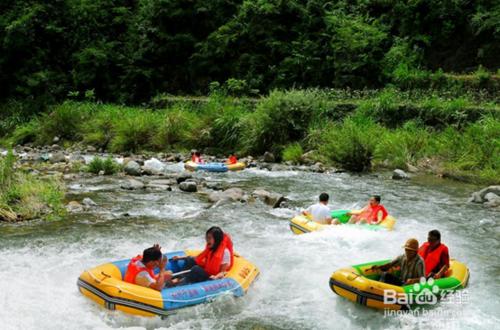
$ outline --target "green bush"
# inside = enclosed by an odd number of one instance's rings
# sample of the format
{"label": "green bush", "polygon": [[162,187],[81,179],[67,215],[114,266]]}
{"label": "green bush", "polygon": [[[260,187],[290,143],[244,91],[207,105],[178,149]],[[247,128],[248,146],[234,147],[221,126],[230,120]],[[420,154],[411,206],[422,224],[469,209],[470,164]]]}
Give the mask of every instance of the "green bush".
{"label": "green bush", "polygon": [[177,145],[188,147],[192,147],[198,137],[197,135],[202,127],[201,119],[197,114],[184,107],[177,106],[172,109],[167,111],[164,115],[158,117],[158,126],[157,131],[153,138],[152,145],[158,150],[172,149]]}
{"label": "green bush", "polygon": [[70,102],[65,102],[62,104],[54,107],[50,113],[43,115],[40,119],[40,129],[37,135],[37,143],[42,144],[50,144],[57,135],[61,140],[74,141],[79,141],[81,138],[82,128],[82,124],[88,117],[90,104]]}
{"label": "green bush", "polygon": [[327,157],[348,170],[359,172],[371,169],[371,162],[374,156],[375,149],[378,141],[384,134],[384,129],[370,119],[358,116],[347,118],[341,123],[328,126],[324,129],[322,137],[322,143],[318,146],[320,151]]}
{"label": "green bush", "polygon": [[233,151],[238,148],[240,142],[243,129],[243,119],[247,112],[244,108],[240,106],[231,105],[222,109],[220,114],[212,123],[210,131],[210,135],[213,145],[225,151],[231,150]]}
{"label": "green bush", "polygon": [[245,152],[258,154],[270,149],[275,149],[272,151],[279,151],[280,146],[303,139],[306,136],[309,125],[319,120],[326,111],[328,103],[322,93],[316,90],[292,90],[287,92],[279,91],[274,91],[268,96],[260,100],[254,112],[245,117],[242,123],[244,128],[242,136],[242,147]]}
{"label": "green bush", "polygon": [[40,134],[40,124],[39,119],[35,118],[25,123],[20,125],[13,131],[11,140],[13,144],[18,145],[34,142]]}
{"label": "green bush", "polygon": [[119,164],[110,156],[105,159],[96,156],[92,160],[87,167],[87,171],[94,174],[99,174],[102,170],[104,173],[104,175],[111,175],[117,173],[121,168]]}
{"label": "green bush", "polygon": [[301,162],[301,158],[304,152],[302,146],[298,143],[294,143],[285,147],[283,151],[282,152],[282,159],[285,161],[290,161],[295,163],[299,163]]}
{"label": "green bush", "polygon": [[389,167],[406,168],[408,164],[414,164],[419,160],[426,156],[427,156],[428,148],[431,142],[432,136],[430,132],[413,121],[411,121],[406,123],[403,127],[393,130],[388,130],[380,137],[375,150],[375,157],[378,161],[382,162],[386,160],[389,161]]}
{"label": "green bush", "polygon": [[116,122],[114,128],[114,135],[110,143],[110,150],[113,152],[136,152],[140,150],[147,150],[153,148],[153,138],[157,133],[162,117],[160,113],[153,112],[149,110],[139,110],[137,111],[130,111],[124,112],[120,118],[116,118]]}

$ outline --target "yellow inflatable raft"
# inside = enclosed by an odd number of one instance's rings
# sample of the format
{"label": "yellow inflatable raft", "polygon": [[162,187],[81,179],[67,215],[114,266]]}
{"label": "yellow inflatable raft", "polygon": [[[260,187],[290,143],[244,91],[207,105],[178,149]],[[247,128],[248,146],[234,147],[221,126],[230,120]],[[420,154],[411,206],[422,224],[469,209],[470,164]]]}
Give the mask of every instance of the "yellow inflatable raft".
{"label": "yellow inflatable raft", "polygon": [[376,225],[366,224],[349,224],[329,225],[321,224],[314,221],[309,217],[302,215],[298,215],[291,219],[289,224],[292,232],[296,234],[302,234],[320,230],[322,230],[327,227],[338,226],[356,226],[357,228],[361,228],[371,230],[385,230],[389,231],[392,230],[397,220],[389,214],[381,223]]}
{"label": "yellow inflatable raft", "polygon": [[[233,267],[223,279],[208,281],[163,289],[161,292],[148,288],[125,282],[123,280],[130,259],[108,263],[85,271],[80,276],[77,283],[80,293],[110,310],[118,310],[131,314],[145,316],[151,316],[158,315],[164,317],[172,314],[174,310],[210,301],[219,296],[229,294],[236,296],[243,296],[259,274],[258,268],[247,260],[235,253]],[[166,268],[175,273],[182,269],[183,260],[172,261],[173,256],[196,256],[202,251],[178,251],[165,254],[169,260]]]}
{"label": "yellow inflatable raft", "polygon": [[[374,265],[383,265],[391,260],[385,260],[357,265],[335,271],[332,275],[329,282],[331,289],[337,294],[353,302],[369,307],[379,309],[402,310],[406,310],[418,305],[433,305],[441,298],[452,292],[465,288],[467,286],[469,278],[469,269],[462,263],[452,259],[450,262],[450,268],[445,277],[436,280],[432,279],[415,284],[403,286],[397,286],[377,281],[380,277],[380,271],[373,272],[370,268]],[[397,269],[391,271],[397,273]]]}

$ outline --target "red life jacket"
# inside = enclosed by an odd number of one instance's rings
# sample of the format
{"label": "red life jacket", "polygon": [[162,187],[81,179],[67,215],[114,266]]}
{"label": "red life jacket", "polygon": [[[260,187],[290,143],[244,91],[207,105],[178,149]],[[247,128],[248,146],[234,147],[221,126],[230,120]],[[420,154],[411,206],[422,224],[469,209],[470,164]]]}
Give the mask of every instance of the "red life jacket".
{"label": "red life jacket", "polygon": [[142,260],[142,256],[140,255],[139,255],[133,258],[132,258],[128,265],[126,273],[124,279],[124,281],[129,283],[136,284],[135,280],[136,280],[137,273],[138,274],[143,271],[147,271],[151,277],[156,279],[157,276],[154,273],[153,269],[151,269],[137,265],[137,262]]}
{"label": "red life jacket", "polygon": [[237,163],[237,159],[236,156],[232,155],[234,156],[230,156],[228,160],[228,164],[235,164]]}
{"label": "red life jacket", "polygon": [[378,221],[378,214],[381,210],[382,212],[382,220],[383,220],[388,216],[388,212],[387,211],[383,205],[379,204],[379,205],[372,206],[370,205],[367,210],[363,211],[360,215],[360,219],[366,220],[370,223]]}
{"label": "red life jacket", "polygon": [[192,162],[196,162],[196,157],[193,153],[193,155],[191,155],[191,160]]}
{"label": "red life jacket", "polygon": [[203,162],[202,160],[201,157],[197,156],[194,156],[193,161],[194,162],[198,164],[204,163]]}
{"label": "red life jacket", "polygon": [[448,247],[441,243],[433,250],[429,251],[430,246],[430,242],[425,242],[419,249],[418,254],[424,259],[425,267],[425,275],[427,276],[440,264],[441,256],[444,252],[448,256]]}
{"label": "red life jacket", "polygon": [[228,249],[230,253],[230,263],[228,271],[232,267],[234,258],[233,251],[233,245],[229,235],[225,234],[224,235],[223,239],[216,251],[210,250],[207,245],[204,251],[197,256],[195,260],[197,265],[201,267],[210,275],[216,275],[220,272],[220,268],[222,264],[223,257],[225,249]]}

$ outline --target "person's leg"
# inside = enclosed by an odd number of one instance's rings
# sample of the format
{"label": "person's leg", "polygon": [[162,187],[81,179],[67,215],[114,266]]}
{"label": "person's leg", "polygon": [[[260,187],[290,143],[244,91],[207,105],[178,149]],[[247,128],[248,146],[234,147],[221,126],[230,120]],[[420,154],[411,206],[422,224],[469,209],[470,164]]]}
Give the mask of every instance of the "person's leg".
{"label": "person's leg", "polygon": [[392,274],[387,272],[383,272],[381,276],[380,281],[381,282],[398,286],[400,286],[403,284],[401,280],[399,278]]}
{"label": "person's leg", "polygon": [[209,276],[204,269],[197,265],[193,267],[192,267],[190,272],[185,275],[187,279],[190,283],[194,283],[206,281],[209,279]]}

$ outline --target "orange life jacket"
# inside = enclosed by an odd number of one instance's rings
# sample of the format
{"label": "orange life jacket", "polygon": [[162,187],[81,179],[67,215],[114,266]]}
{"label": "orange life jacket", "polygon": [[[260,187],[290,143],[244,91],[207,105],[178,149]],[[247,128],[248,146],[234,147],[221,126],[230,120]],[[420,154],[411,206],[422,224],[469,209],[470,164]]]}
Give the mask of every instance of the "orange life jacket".
{"label": "orange life jacket", "polygon": [[230,264],[228,270],[232,268],[234,258],[233,251],[233,245],[229,235],[225,234],[224,235],[223,239],[216,251],[213,251],[206,246],[204,251],[199,255],[195,259],[197,265],[201,267],[210,275],[216,275],[220,272],[220,268],[222,264],[223,257],[225,249],[228,249],[230,253]]}
{"label": "orange life jacket", "polygon": [[378,214],[381,210],[382,212],[382,220],[383,220],[388,216],[388,212],[387,211],[383,205],[379,204],[380,205],[372,206],[370,205],[368,208],[359,215],[359,218],[367,221],[370,223],[378,221]]}
{"label": "orange life jacket", "polygon": [[233,155],[229,157],[227,163],[230,164],[236,164],[237,162],[237,157]]}
{"label": "orange life jacket", "polygon": [[193,153],[193,155],[191,155],[191,160],[192,162],[196,162],[196,157]]}
{"label": "orange life jacket", "polygon": [[147,271],[151,277],[156,279],[157,276],[154,273],[153,269],[151,269],[137,265],[137,262],[142,260],[142,256],[140,255],[139,255],[133,258],[132,258],[128,265],[127,270],[125,274],[124,281],[129,283],[136,284],[135,280],[136,280],[137,273],[138,274],[143,271]]}
{"label": "orange life jacket", "polygon": [[194,156],[193,161],[194,162],[198,164],[199,164],[203,163],[202,158],[198,156]]}
{"label": "orange life jacket", "polygon": [[425,242],[419,249],[418,254],[424,259],[425,267],[425,275],[427,276],[434,271],[436,267],[440,264],[441,259],[441,255],[444,253],[448,254],[448,247],[441,243],[433,250],[429,251],[430,246],[430,242]]}

